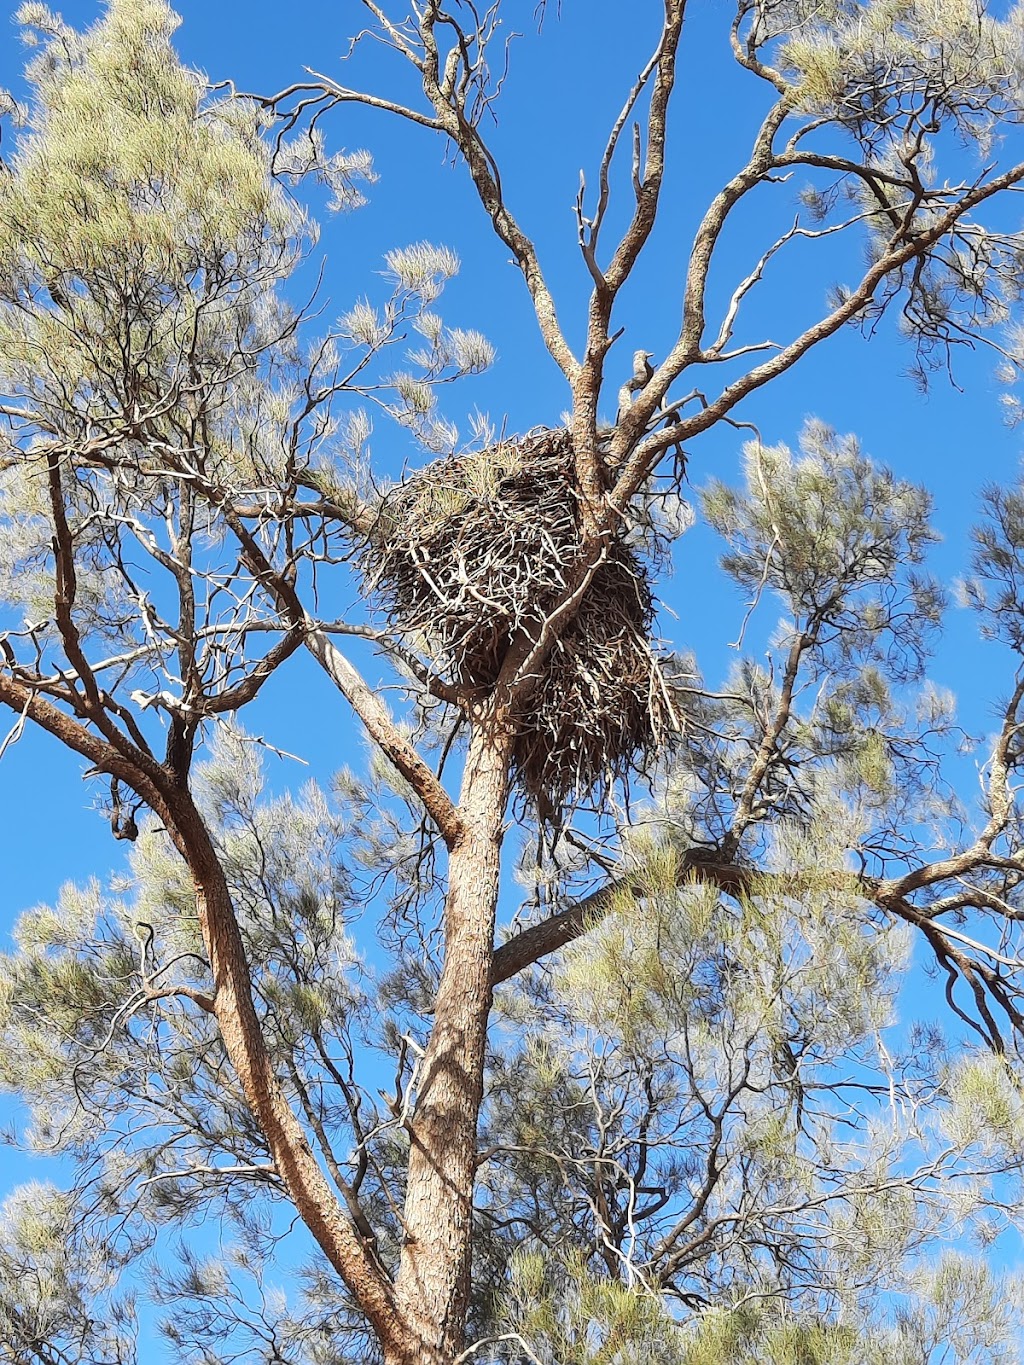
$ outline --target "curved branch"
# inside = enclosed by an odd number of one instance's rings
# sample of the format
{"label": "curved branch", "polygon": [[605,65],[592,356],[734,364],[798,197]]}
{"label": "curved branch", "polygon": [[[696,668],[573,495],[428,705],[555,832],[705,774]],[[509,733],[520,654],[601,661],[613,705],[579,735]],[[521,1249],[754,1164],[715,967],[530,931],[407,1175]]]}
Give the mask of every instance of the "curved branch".
{"label": "curved branch", "polygon": [[[995,1052],[1005,1052],[1005,1044],[990,1006],[995,1003],[1017,1036],[1024,1039],[1024,1014],[1017,1002],[1019,994],[996,969],[981,960],[989,951],[979,943],[980,957],[964,951],[964,936],[947,933],[935,916],[934,907],[914,905],[890,883],[842,869],[813,872],[775,873],[724,861],[704,848],[694,847],[677,854],[675,882],[680,889],[688,884],[712,886],[733,899],[758,894],[759,889],[776,887],[781,894],[792,896],[804,891],[825,890],[853,895],[922,932],[938,963],[947,974],[946,995],[952,1009],[983,1037]],[[641,869],[609,883],[555,915],[528,928],[498,947],[492,957],[492,985],[499,985],[590,932],[612,910],[623,893],[639,895],[647,891]],[[980,1023],[966,1015],[952,995],[959,978],[969,987]],[[975,853],[974,868],[984,864]]]}
{"label": "curved branch", "polygon": [[[977,185],[937,218],[933,225],[909,238],[902,234],[867,268],[859,283],[835,308],[764,362],[738,378],[698,412],[665,430],[658,430],[640,440],[633,448],[610,497],[614,507],[624,508],[665,451],[700,434],[724,419],[741,400],[791,368],[804,354],[858,316],[871,303],[880,284],[910,262],[926,254],[944,238],[966,214],[989,199],[1024,182],[1024,161],[997,177]],[[701,355],[691,349],[691,338],[683,334],[629,411],[609,445],[609,457],[613,462],[629,448],[653,417],[672,382]]]}
{"label": "curved branch", "polygon": [[465,826],[453,801],[431,768],[398,729],[384,704],[327,634],[307,622],[305,641],[307,648],[346,698],[364,725],[370,737],[413,789],[449,847],[454,848],[461,839]]}

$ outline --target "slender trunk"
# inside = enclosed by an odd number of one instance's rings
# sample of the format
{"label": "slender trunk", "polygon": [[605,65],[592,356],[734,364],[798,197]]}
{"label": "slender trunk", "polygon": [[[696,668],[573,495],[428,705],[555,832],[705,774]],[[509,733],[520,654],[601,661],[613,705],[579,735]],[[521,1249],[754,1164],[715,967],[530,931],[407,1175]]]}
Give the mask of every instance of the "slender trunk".
{"label": "slender trunk", "polygon": [[448,1365],[462,1350],[471,1274],[472,1208],[476,1168],[477,1124],[482,1099],[486,1036],[491,999],[491,967],[505,801],[507,796],[510,737],[500,726],[477,727],[470,742],[460,802],[465,833],[450,853],[448,894],[445,909],[445,960],[435,1004],[435,1024],[421,1064],[416,1101],[409,1127],[411,1144],[404,1218],[404,1239],[396,1288],[400,1313],[418,1339],[413,1351],[385,1355],[389,1365]]}
{"label": "slender trunk", "polygon": [[267,1140],[278,1173],[302,1219],[363,1310],[386,1351],[410,1339],[394,1303],[393,1287],[339,1202],[311,1150],[302,1127],[284,1093],[268,1053],[254,1004],[249,966],[223,871],[202,819],[187,796],[170,802],[169,828],[195,879],[199,919],[214,979],[214,1011],[226,1051],[239,1080],[251,1110]]}

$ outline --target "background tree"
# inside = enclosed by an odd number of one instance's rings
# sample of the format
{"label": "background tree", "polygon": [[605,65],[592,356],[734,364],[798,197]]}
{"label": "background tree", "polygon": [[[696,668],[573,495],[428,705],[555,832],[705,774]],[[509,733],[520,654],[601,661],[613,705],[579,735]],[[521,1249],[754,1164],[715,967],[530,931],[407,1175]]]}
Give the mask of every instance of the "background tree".
{"label": "background tree", "polygon": [[[682,320],[668,353],[621,360],[621,299],[657,227],[672,131],[684,5],[650,7],[660,31],[577,206],[577,238],[592,292],[581,324],[565,331],[537,249],[516,218],[484,134],[505,66],[500,10],[427,3],[408,20],[366,3],[371,30],[416,79],[416,103],[367,95],[317,74],[273,97],[210,88],[173,55],[174,17],[161,0],[112,4],[85,35],[35,4],[20,11],[41,47],[29,70],[34,96],[0,183],[0,413],[4,415],[1,700],[13,715],[10,743],[32,722],[75,751],[104,790],[112,834],[133,846],[119,886],[74,888],[24,917],[3,971],[2,1078],[32,1106],[31,1142],[72,1159],[75,1189],[32,1229],[8,1211],[9,1275],[0,1302],[13,1359],[125,1358],[131,1303],[110,1308],[107,1336],[92,1317],[118,1270],[215,1212],[234,1230],[231,1255],[204,1260],[200,1236],[153,1285],[182,1358],[292,1360],[721,1361],[999,1359],[1013,1346],[1018,1295],[965,1253],[929,1263],[924,1253],[948,1236],[994,1239],[1017,1203],[1022,1112],[1016,1057],[1022,1021],[1015,937],[1024,854],[1014,790],[1024,678],[1017,676],[991,748],[980,815],[943,783],[940,764],[959,741],[947,699],[921,680],[943,595],[927,575],[929,498],[817,422],[797,449],[748,442],[742,488],[710,484],[702,506],[752,611],[782,599],[767,666],[746,658],[718,691],[705,686],[693,659],[659,657],[652,645],[653,573],[687,523],[681,485],[700,437],[847,322],[869,327],[897,307],[924,375],[962,341],[987,340],[1013,379],[1021,244],[1001,209],[1024,175],[995,137],[1020,116],[1021,22],[969,7],[741,5],[731,34],[736,59],[769,95],[748,162],[712,197],[678,279]],[[386,254],[389,298],[357,301],[331,329],[286,300],[314,232],[285,186],[313,173],[350,205],[373,172],[365,156],[329,155],[321,130],[336,106],[364,102],[440,135],[465,165],[490,223],[522,273],[543,339],[570,391],[565,428],[501,438],[481,421],[473,447],[461,449],[435,391],[491,363],[484,336],[447,326],[434,305],[458,264],[450,250],[421,243]],[[238,713],[303,649],[323,668],[372,742],[370,773],[274,796]],[[749,296],[776,261],[852,239],[861,271],[789,338],[740,340]],[[993,489],[966,592],[990,633],[1020,654],[1022,493]],[[934,1027],[902,1037],[890,1027],[913,933],[930,950],[950,1008],[978,1045],[952,1048]],[[800,197],[800,216],[723,289],[715,272],[724,236],[753,193]],[[366,455],[372,407],[406,425],[436,458],[393,490],[381,489]],[[397,719],[339,646],[372,642],[400,692]],[[495,946],[503,869],[517,856],[523,903]],[[297,1239],[306,1258],[290,1297],[273,1288],[274,1257]],[[372,616],[337,607],[353,578],[369,593]],[[529,837],[506,853],[510,819]]]}

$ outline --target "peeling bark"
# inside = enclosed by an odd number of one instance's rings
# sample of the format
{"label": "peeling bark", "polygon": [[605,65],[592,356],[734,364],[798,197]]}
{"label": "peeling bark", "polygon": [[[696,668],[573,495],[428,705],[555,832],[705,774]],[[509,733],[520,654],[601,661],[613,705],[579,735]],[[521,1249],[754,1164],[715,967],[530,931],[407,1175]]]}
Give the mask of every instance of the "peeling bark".
{"label": "peeling bark", "polygon": [[470,743],[459,808],[465,831],[451,853],[445,915],[446,957],[435,1003],[435,1025],[422,1061],[416,1101],[409,1124],[410,1151],[404,1221],[404,1240],[397,1282],[397,1305],[416,1338],[414,1349],[385,1354],[388,1365],[437,1365],[453,1360],[462,1349],[470,1286],[473,1195],[476,1165],[478,1115],[482,1099],[486,1035],[492,995],[491,970],[511,735],[499,725],[478,726]]}

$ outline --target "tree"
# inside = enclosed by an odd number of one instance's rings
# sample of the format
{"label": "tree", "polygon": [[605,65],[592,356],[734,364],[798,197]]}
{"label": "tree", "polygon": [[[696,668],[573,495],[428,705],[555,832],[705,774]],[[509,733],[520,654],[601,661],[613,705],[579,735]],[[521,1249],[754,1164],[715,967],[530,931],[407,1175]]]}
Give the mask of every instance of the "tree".
{"label": "tree", "polygon": [[[201,1241],[153,1283],[181,1358],[316,1361],[777,1361],[1003,1359],[1014,1341],[1016,1293],[964,1252],[928,1263],[924,1253],[946,1235],[994,1237],[1014,1206],[1024,1123],[1017,1052],[1023,1021],[1016,951],[1024,845],[1015,793],[1024,675],[1018,671],[990,752],[980,816],[939,779],[957,733],[948,700],[922,680],[943,594],[927,575],[930,499],[821,424],[809,424],[798,449],[747,442],[744,487],[706,486],[703,515],[727,540],[724,567],[756,606],[782,599],[769,667],[747,659],[714,691],[687,657],[659,658],[651,643],[654,569],[687,523],[681,488],[702,436],[846,324],[872,328],[897,309],[923,378],[963,342],[987,341],[1011,379],[1021,363],[1012,317],[1023,255],[1000,207],[1024,177],[996,135],[1021,117],[1021,21],[963,4],[740,4],[731,32],[734,57],[769,96],[748,160],[711,199],[680,273],[681,325],[668,354],[618,361],[622,298],[656,229],[673,133],[684,4],[644,7],[659,31],[577,207],[577,239],[592,291],[579,327],[564,328],[537,248],[516,218],[484,131],[502,83],[501,9],[426,2],[407,20],[365,0],[372,31],[416,79],[416,104],[370,95],[317,74],[273,96],[213,88],[177,60],[164,0],[116,0],[84,35],[36,4],[20,11],[41,47],[28,72],[35,93],[0,183],[0,413],[4,414],[1,701],[14,717],[8,744],[31,722],[79,755],[103,790],[112,834],[133,847],[116,893],[80,886],[24,916],[3,972],[2,1079],[32,1106],[32,1142],[72,1159],[75,1185],[26,1241],[21,1203],[6,1219],[10,1264],[36,1267],[0,1280],[0,1315],[11,1360],[124,1359],[130,1302],[106,1337],[85,1305],[135,1259],[214,1210],[234,1231],[230,1255],[203,1260]],[[354,204],[371,164],[324,150],[332,110],[368,104],[446,139],[521,275],[571,403],[564,428],[511,439],[485,427],[465,450],[437,406],[438,387],[490,364],[485,337],[446,325],[434,306],[457,260],[428,244],[388,252],[389,299],[358,302],[327,332],[285,289],[314,236],[287,185],[314,174]],[[373,746],[370,774],[275,797],[240,713],[303,650],[323,669]],[[852,239],[863,252],[859,276],[787,341],[737,340],[751,294],[778,257]],[[1021,656],[1024,492],[992,489],[966,590],[987,633]],[[926,946],[971,1048],[924,1026],[895,1046],[889,1026],[912,935]],[[800,215],[724,292],[712,276],[724,234],[755,192],[801,199]],[[395,488],[381,490],[365,457],[371,406],[408,427],[435,458]],[[495,946],[510,821],[531,833],[518,858],[525,903]],[[310,1239],[297,1296],[279,1297],[269,1267],[297,1219]],[[397,719],[340,646],[372,642],[401,694]],[[347,574],[366,587],[373,615],[331,615]],[[384,902],[376,948],[364,959],[349,926]],[[390,360],[410,327],[424,340],[402,363]]]}

